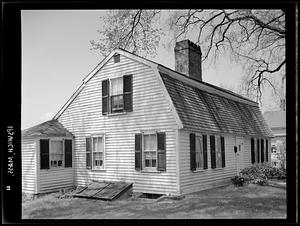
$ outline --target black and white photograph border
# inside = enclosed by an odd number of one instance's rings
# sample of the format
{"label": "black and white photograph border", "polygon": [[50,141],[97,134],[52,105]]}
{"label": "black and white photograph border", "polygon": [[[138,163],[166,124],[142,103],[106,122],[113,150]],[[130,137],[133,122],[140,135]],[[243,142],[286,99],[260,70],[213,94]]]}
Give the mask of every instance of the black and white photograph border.
{"label": "black and white photograph border", "polygon": [[[293,223],[297,220],[298,197],[296,176],[298,163],[295,133],[298,134],[294,116],[298,114],[296,76],[298,72],[296,67],[298,42],[296,37],[298,9],[295,4],[276,3],[273,7],[231,7],[223,5],[225,9],[214,9],[208,3],[188,9],[161,7],[149,7],[118,9],[112,7],[102,8],[96,3],[93,10],[78,2],[72,8],[59,3],[3,4],[3,63],[2,92],[6,109],[2,135],[3,197],[4,217],[1,222],[42,222],[46,219],[80,220],[127,219],[185,219],[212,220],[231,219]],[[14,213],[8,203],[16,204]],[[12,83],[16,88],[7,95]]]}

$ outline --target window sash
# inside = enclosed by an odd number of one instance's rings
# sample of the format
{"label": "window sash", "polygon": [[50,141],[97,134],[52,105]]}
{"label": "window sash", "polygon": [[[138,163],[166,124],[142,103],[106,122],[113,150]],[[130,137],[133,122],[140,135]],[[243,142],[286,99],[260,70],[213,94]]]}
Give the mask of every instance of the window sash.
{"label": "window sash", "polygon": [[103,169],[104,167],[104,137],[102,136],[98,136],[96,137],[92,137],[92,169]]}
{"label": "window sash", "polygon": [[112,112],[117,112],[115,111],[123,110],[124,108],[124,101],[123,94],[118,94],[120,95],[115,95],[111,96],[111,106]]}
{"label": "window sash", "polygon": [[215,151],[216,155],[216,168],[222,168],[222,162],[221,147],[221,139],[218,135],[216,138],[217,143],[216,141],[216,153]]}
{"label": "window sash", "polygon": [[123,77],[118,77],[120,78],[111,79],[111,84],[110,95],[112,96],[116,95],[120,95],[123,94]]}
{"label": "window sash", "polygon": [[203,146],[202,137],[200,136],[196,136],[195,143],[196,141],[196,149],[195,147],[196,155],[196,168],[203,168],[204,164],[203,151]]}
{"label": "window sash", "polygon": [[50,148],[49,152],[50,154],[49,156],[50,168],[60,167],[64,167],[64,144],[63,140],[50,140]]}
{"label": "window sash", "polygon": [[156,168],[157,166],[157,134],[155,133],[151,134],[144,134],[143,137],[143,152],[142,150],[143,158],[143,168]]}

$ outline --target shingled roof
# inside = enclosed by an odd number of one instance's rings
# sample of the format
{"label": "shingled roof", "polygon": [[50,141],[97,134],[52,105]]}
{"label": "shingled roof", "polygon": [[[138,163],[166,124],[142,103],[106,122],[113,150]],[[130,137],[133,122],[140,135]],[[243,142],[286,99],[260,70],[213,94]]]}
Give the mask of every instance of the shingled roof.
{"label": "shingled roof", "polygon": [[[167,90],[177,111],[184,128],[199,131],[210,131],[216,133],[228,133],[253,136],[274,137],[264,119],[258,105],[249,100],[249,105],[243,101],[236,101],[231,98],[211,93],[185,82],[181,79],[175,77],[165,72],[159,71]],[[219,90],[222,92],[225,94],[224,90]],[[204,82],[202,85],[207,86]]]}
{"label": "shingled roof", "polygon": [[63,125],[56,120],[50,120],[22,131],[22,137],[69,137],[73,136]]}

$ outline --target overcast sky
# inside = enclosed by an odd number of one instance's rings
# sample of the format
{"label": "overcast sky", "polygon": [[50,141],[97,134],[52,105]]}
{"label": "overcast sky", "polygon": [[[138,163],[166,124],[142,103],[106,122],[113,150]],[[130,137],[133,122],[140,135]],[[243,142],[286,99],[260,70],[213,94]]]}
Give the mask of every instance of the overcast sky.
{"label": "overcast sky", "polygon": [[[21,128],[25,129],[51,119],[67,101],[75,91],[81,84],[84,77],[92,71],[95,67],[103,58],[99,51],[91,50],[90,40],[97,40],[99,33],[96,31],[101,28],[102,24],[100,16],[104,15],[104,10],[70,10],[66,11],[60,10],[22,10],[22,99]],[[229,62],[228,58],[224,58],[218,65],[207,68],[203,68],[202,76],[204,81],[219,86],[222,84],[228,87],[237,85],[242,77],[243,72],[241,67]],[[158,51],[156,58],[149,58],[174,70],[174,51],[161,46]]]}

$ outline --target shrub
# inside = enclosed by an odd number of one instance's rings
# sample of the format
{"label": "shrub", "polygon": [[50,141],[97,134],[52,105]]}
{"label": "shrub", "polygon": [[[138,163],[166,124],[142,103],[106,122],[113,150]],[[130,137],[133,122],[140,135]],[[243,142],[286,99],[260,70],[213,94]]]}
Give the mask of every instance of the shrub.
{"label": "shrub", "polygon": [[231,179],[234,185],[239,186],[243,186],[245,182],[246,183],[250,183],[262,185],[266,185],[268,183],[268,179],[276,178],[281,179],[287,178],[286,177],[286,170],[283,168],[278,168],[274,167],[269,163],[264,163],[260,165],[258,164],[257,164],[247,167],[242,170],[239,175],[232,178]]}
{"label": "shrub", "polygon": [[236,186],[243,186],[244,182],[245,184],[245,179],[241,176],[236,176],[232,178],[231,179],[232,183]]}

